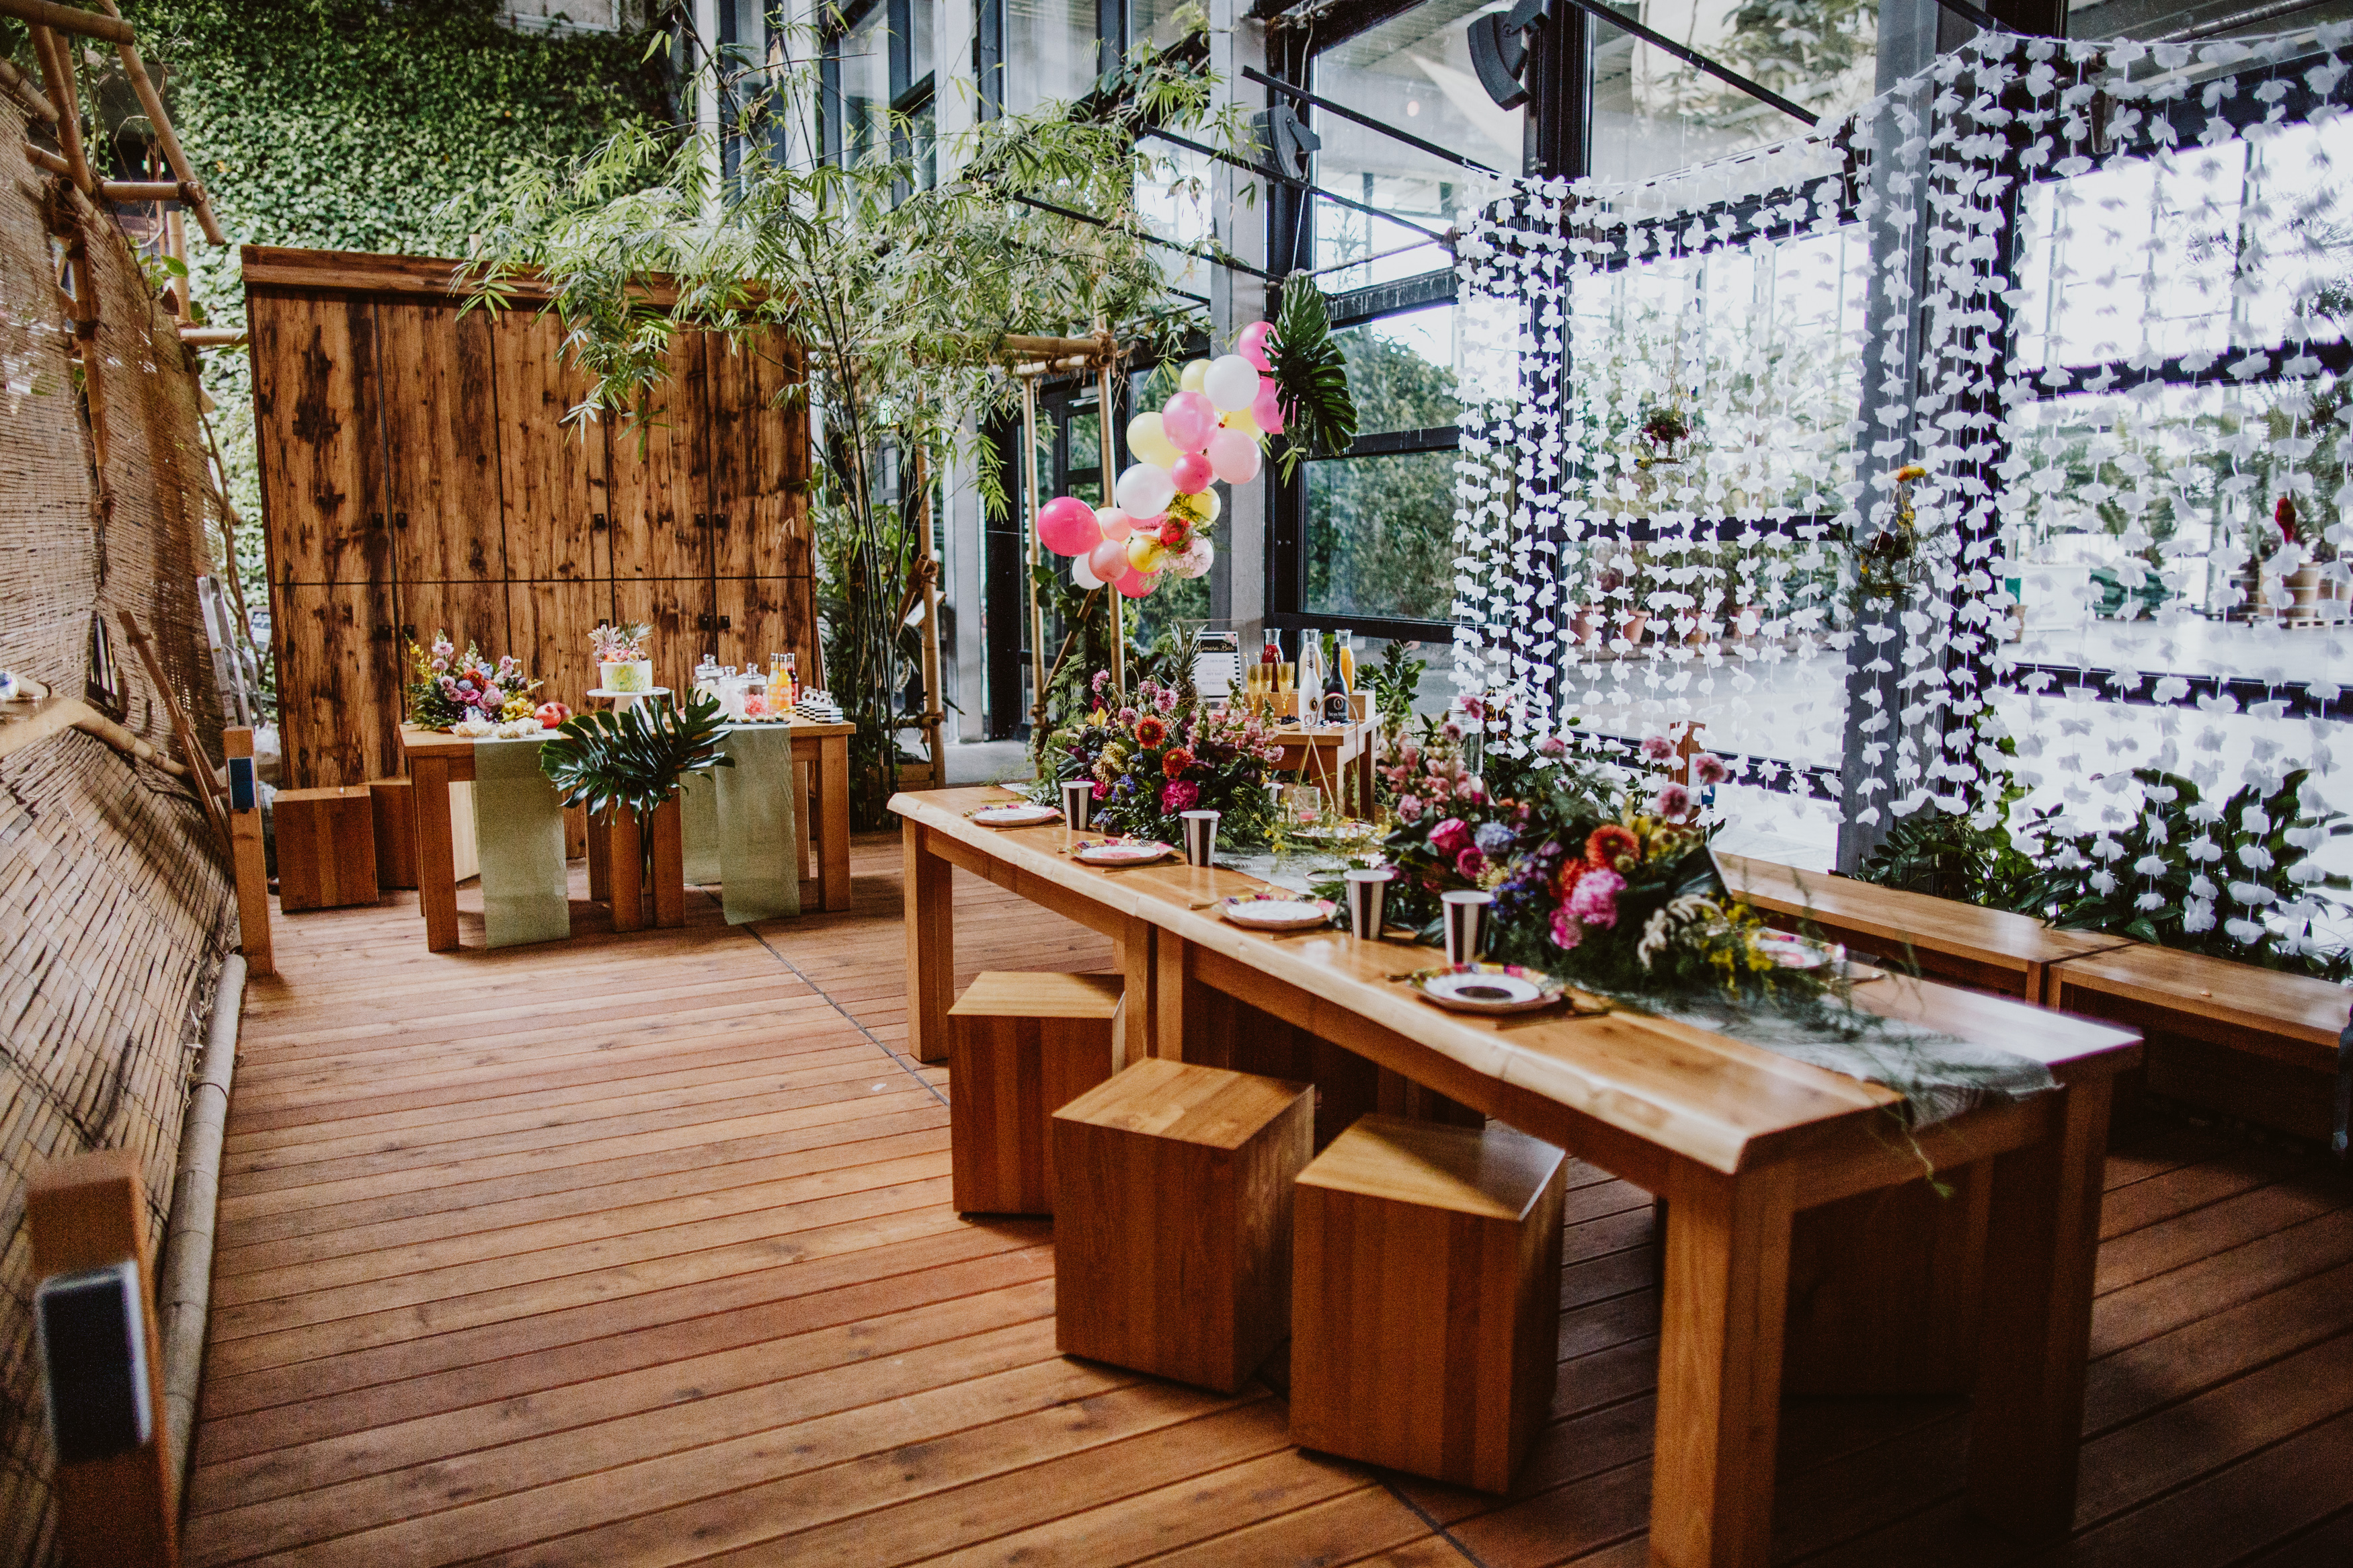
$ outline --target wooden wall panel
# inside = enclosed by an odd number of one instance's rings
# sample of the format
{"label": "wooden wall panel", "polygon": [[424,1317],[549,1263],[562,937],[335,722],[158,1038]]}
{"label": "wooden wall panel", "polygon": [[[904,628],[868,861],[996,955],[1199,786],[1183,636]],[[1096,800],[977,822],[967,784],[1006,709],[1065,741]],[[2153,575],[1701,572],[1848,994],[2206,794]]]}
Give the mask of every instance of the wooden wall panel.
{"label": "wooden wall panel", "polygon": [[554,316],[518,309],[501,315],[492,332],[500,482],[508,574],[516,582],[608,581],[612,574],[610,552],[609,504],[607,485],[607,431],[611,416],[564,422],[586,398],[589,381],[565,359],[563,323]]}
{"label": "wooden wall panel", "polygon": [[614,617],[612,584],[601,582],[514,583],[508,586],[510,623],[515,651],[527,661],[533,674],[543,679],[543,698],[560,700],[576,711],[589,708],[586,692],[596,685],[597,670],[586,639],[587,629]]}
{"label": "wooden wall panel", "polygon": [[624,622],[647,624],[653,628],[650,653],[658,683],[681,695],[691,690],[692,669],[705,652],[718,653],[710,580],[705,577],[677,579],[617,579],[614,585],[615,619]]}
{"label": "wooden wall panel", "polygon": [[460,313],[456,306],[385,300],[377,304],[389,499],[396,576],[403,582],[501,581],[509,575],[503,541],[490,317],[480,310]]}
{"label": "wooden wall panel", "polygon": [[396,733],[400,689],[406,675],[389,584],[361,583],[277,585],[274,590],[273,642],[279,674],[281,738],[288,781],[299,785],[316,779],[352,784],[400,771]]}
{"label": "wooden wall panel", "polygon": [[460,581],[442,583],[415,583],[403,580],[397,586],[403,657],[407,644],[428,645],[437,633],[445,632],[461,652],[470,640],[491,660],[507,652],[525,658],[525,649],[519,646],[510,624],[506,584],[497,581]]}
{"label": "wooden wall panel", "polygon": [[808,576],[813,567],[807,520],[807,415],[805,402],[779,407],[788,390],[800,384],[800,355],[776,339],[758,345],[733,345],[715,337],[706,346],[714,442],[712,461],[713,556],[713,574],[720,578]]}
{"label": "wooden wall panel", "polygon": [[797,667],[806,680],[816,668],[812,594],[807,578],[722,578],[717,580],[713,605],[720,621],[716,640],[721,662],[765,667],[772,654],[790,650],[797,656]]}
{"label": "wooden wall panel", "polygon": [[270,577],[273,582],[342,583],[387,580],[391,572],[378,392],[375,303],[364,296],[299,290],[279,295],[251,319],[250,353]]}
{"label": "wooden wall panel", "polygon": [[710,458],[712,434],[702,335],[681,332],[672,342],[670,381],[650,394],[647,405],[634,420],[607,416],[614,578],[685,579],[710,575]]}

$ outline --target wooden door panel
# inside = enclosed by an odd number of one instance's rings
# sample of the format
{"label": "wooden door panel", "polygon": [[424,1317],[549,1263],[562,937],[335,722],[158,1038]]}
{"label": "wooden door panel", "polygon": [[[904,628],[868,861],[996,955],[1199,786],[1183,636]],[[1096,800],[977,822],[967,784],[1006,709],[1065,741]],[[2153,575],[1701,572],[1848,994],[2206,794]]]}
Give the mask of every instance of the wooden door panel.
{"label": "wooden door panel", "polygon": [[347,293],[257,289],[248,298],[257,448],[260,465],[269,574],[273,582],[314,584],[389,581],[391,566],[383,439],[378,396],[376,318],[372,301]]}
{"label": "wooden door panel", "polygon": [[541,699],[560,700],[576,711],[591,707],[586,694],[597,684],[597,669],[588,640],[590,628],[613,617],[612,586],[603,582],[537,582],[509,584],[510,616],[515,650],[525,661],[531,674],[543,680]]}
{"label": "wooden door panel", "polygon": [[720,662],[747,666],[756,663],[765,668],[772,654],[791,650],[805,680],[816,670],[814,599],[810,579],[804,577],[721,578],[717,581],[714,609],[721,622],[717,631]]}
{"label": "wooden door panel", "polygon": [[388,585],[362,584],[274,585],[273,636],[280,683],[281,733],[288,786],[301,788],[360,784],[405,771],[396,736],[404,668]]}
{"label": "wooden door panel", "polygon": [[446,634],[461,652],[470,641],[487,659],[493,661],[509,652],[528,659],[528,648],[518,645],[509,625],[506,584],[496,582],[403,583],[398,589],[401,649],[405,659],[408,643],[428,647],[436,634]]}
{"label": "wooden door panel", "polygon": [[606,415],[613,573],[616,579],[681,579],[707,576],[711,570],[710,438],[702,334],[680,332],[672,341],[670,379],[652,390],[634,418]]}
{"label": "wooden door panel", "polygon": [[804,402],[780,408],[777,400],[801,379],[801,356],[779,336],[740,344],[714,336],[706,348],[712,434],[713,571],[719,579],[805,575],[811,570],[807,522],[807,413]]}
{"label": "wooden door panel", "polygon": [[388,483],[396,574],[403,582],[438,583],[502,579],[508,574],[502,539],[491,321],[482,310],[460,313],[455,305],[388,299],[378,305]]}
{"label": "wooden door panel", "polygon": [[684,699],[691,689],[691,671],[705,652],[718,653],[711,584],[707,578],[617,580],[614,586],[616,620],[647,624],[653,627],[649,654],[654,665],[657,682]]}
{"label": "wooden door panel", "polygon": [[517,582],[586,581],[611,576],[607,484],[605,423],[610,418],[565,420],[588,395],[589,379],[567,362],[560,319],[516,309],[499,316],[491,339],[499,424],[498,459],[508,573]]}

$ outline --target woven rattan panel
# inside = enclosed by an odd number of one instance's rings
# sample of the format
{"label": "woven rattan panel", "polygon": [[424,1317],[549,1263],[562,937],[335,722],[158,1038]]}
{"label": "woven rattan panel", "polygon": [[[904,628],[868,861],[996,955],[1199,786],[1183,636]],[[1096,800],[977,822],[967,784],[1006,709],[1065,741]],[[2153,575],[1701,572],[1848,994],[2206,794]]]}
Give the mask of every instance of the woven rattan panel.
{"label": "woven rattan panel", "polygon": [[[236,938],[233,898],[218,849],[184,784],[70,731],[0,759],[0,1568],[52,1560],[48,1446],[35,1368],[28,1304],[34,1280],[24,1222],[26,1175],[42,1162],[106,1146],[132,1150],[145,1172],[153,1234],[163,1236],[192,1064],[225,954]],[[111,227],[11,158],[0,174],[0,664],[78,696],[85,679],[90,612],[128,608],[149,633],[200,734],[216,743],[220,722],[194,602],[205,520],[194,381],[168,319],[158,319],[134,258]],[[93,510],[90,436],[73,376],[43,205],[63,223],[79,222],[101,314],[96,353],[107,434],[106,503]],[[159,747],[176,752],[163,706],[132,649],[117,640],[127,724]],[[24,127],[13,105],[0,97],[0,146],[16,146]]]}

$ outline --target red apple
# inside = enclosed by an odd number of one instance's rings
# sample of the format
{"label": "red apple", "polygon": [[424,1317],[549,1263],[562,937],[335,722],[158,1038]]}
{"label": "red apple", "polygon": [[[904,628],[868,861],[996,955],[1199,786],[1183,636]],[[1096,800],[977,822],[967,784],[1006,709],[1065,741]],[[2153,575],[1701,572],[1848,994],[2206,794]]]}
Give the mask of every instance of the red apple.
{"label": "red apple", "polygon": [[533,716],[543,728],[552,729],[557,728],[572,715],[568,706],[557,701],[547,701],[536,709]]}

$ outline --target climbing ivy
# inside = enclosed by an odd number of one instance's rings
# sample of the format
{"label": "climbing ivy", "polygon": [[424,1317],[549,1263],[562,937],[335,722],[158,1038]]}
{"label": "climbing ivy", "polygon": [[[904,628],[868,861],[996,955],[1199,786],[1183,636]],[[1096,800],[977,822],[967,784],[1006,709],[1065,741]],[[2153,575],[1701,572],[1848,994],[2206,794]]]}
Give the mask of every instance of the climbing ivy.
{"label": "climbing ivy", "polygon": [[[666,115],[667,66],[659,53],[649,60],[646,35],[518,30],[502,21],[495,0],[122,0],[152,69],[160,65],[176,128],[231,244],[209,247],[189,225],[194,297],[212,325],[244,323],[237,246],[250,244],[407,254],[464,255],[472,223],[521,167],[551,166],[586,152],[624,125]],[[263,605],[259,485],[254,461],[248,355],[236,351],[207,353],[204,370],[237,505],[247,520],[237,563],[250,605]]]}

